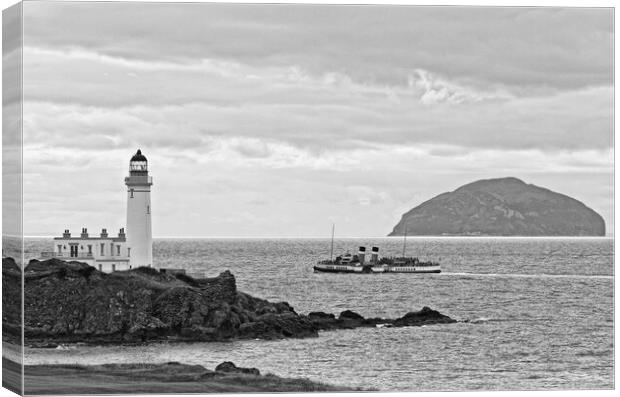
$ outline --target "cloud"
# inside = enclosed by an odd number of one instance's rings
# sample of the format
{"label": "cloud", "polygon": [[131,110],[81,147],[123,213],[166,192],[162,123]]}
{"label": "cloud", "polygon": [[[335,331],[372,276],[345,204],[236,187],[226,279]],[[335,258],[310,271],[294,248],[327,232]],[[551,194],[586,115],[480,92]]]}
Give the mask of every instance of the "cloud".
{"label": "cloud", "polygon": [[444,80],[423,69],[416,69],[413,74],[409,77],[408,83],[410,87],[415,87],[422,90],[423,93],[420,100],[423,104],[432,105],[445,102],[453,104],[460,104],[466,102],[479,102],[484,100],[499,99],[510,99],[512,96],[506,92],[487,93],[483,92],[478,92],[475,90],[457,85]]}
{"label": "cloud", "polygon": [[187,4],[183,6],[158,3],[146,4],[96,3],[91,4],[31,2],[25,5],[26,46],[64,48],[87,48],[99,53],[122,58],[157,62],[207,58],[225,59],[272,66],[303,65],[314,74],[345,70],[356,80],[398,85],[406,82],[410,71],[417,68],[435,72],[457,82],[483,86],[504,86],[510,89],[539,90],[543,85],[552,90],[577,89],[592,85],[610,85],[613,80],[613,12],[611,8],[446,7],[366,6],[207,4]]}
{"label": "cloud", "polygon": [[[613,210],[613,202],[605,199],[610,193],[601,187],[610,185],[613,175],[612,150],[567,152],[473,150],[449,157],[431,154],[438,148],[385,146],[377,150],[329,151],[319,155],[297,149],[298,161],[288,159],[290,147],[279,153],[277,148],[269,157],[243,158],[235,149],[240,141],[236,137],[218,142],[206,157],[187,149],[167,152],[153,148],[145,151],[155,183],[153,189],[154,229],[157,235],[287,235],[289,231],[302,235],[322,235],[329,216],[336,220],[343,235],[380,235],[388,232],[405,208],[411,208],[440,193],[453,190],[465,183],[482,178],[513,176],[580,199],[604,215],[608,223]],[[106,152],[106,156],[92,156],[90,152],[58,151],[45,155],[35,148],[27,146],[25,155],[28,160],[25,191],[26,230],[57,232],[67,227],[74,229],[86,226],[94,230],[100,227],[117,228],[123,225],[125,193],[123,183],[130,153],[122,149]],[[76,211],[73,215],[66,212],[67,207]],[[247,213],[254,215],[249,221]]]}
{"label": "cloud", "polygon": [[154,233],[160,235],[324,235],[325,223],[336,221],[344,235],[384,235],[405,209],[479,178],[514,176],[579,198],[603,213],[608,225],[613,223],[613,196],[609,190],[613,168],[613,11],[602,9],[501,8],[247,5],[116,3],[57,3],[27,2],[25,8],[24,88],[25,200],[30,215],[24,226],[33,233],[83,227],[122,227],[124,210],[124,180],[129,156],[139,147],[146,153],[154,178]]}
{"label": "cloud", "polygon": [[[449,103],[424,104],[419,101],[424,91],[409,88],[393,89],[390,97],[382,87],[355,85],[345,87],[325,86],[313,81],[292,85],[285,85],[276,80],[261,85],[249,84],[244,88],[242,83],[234,79],[229,87],[226,81],[219,80],[220,99],[212,99],[213,91],[202,98],[195,88],[169,91],[162,87],[161,91],[152,95],[142,94],[149,103],[116,107],[85,105],[64,101],[26,101],[25,106],[25,124],[30,140],[87,149],[116,147],[148,141],[170,147],[205,146],[205,136],[242,136],[253,139],[282,141],[294,146],[320,151],[327,141],[333,147],[354,149],[384,143],[409,145],[426,144],[515,149],[541,148],[550,150],[603,148],[612,146],[613,128],[613,88],[603,87],[536,97]],[[115,86],[109,85],[102,89],[99,98],[93,90],[93,100],[106,103],[105,92]],[[190,102],[174,103],[176,98],[185,95]],[[140,87],[136,87],[129,92],[140,92]],[[61,87],[49,87],[58,93]],[[34,87],[28,89],[27,94],[33,92]],[[171,104],[163,104],[170,97]],[[177,76],[181,85],[183,77]]]}

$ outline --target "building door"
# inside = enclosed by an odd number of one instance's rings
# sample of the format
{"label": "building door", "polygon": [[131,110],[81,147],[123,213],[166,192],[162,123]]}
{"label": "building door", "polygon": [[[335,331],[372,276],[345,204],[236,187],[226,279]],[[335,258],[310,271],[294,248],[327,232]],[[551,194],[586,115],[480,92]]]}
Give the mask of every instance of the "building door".
{"label": "building door", "polygon": [[71,245],[70,248],[70,257],[78,257],[78,246],[76,245]]}

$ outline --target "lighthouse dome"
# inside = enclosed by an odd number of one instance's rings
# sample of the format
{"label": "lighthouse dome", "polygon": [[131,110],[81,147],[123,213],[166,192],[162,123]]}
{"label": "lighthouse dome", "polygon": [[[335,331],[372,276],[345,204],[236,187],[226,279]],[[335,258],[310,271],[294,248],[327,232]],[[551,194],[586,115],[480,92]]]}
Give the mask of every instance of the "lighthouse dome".
{"label": "lighthouse dome", "polygon": [[135,155],[134,154],[130,161],[132,162],[135,161],[147,161],[147,159],[142,153],[140,149],[138,149]]}
{"label": "lighthouse dome", "polygon": [[138,149],[135,155],[133,155],[130,161],[130,173],[144,173],[148,172],[147,159],[142,153],[140,149]]}

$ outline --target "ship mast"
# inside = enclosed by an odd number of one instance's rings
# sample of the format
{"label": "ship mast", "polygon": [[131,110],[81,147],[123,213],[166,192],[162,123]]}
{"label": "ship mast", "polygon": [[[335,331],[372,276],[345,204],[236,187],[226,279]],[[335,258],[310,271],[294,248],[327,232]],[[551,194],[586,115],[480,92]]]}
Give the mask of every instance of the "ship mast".
{"label": "ship mast", "polygon": [[406,254],[406,246],[407,230],[407,226],[405,226],[404,238],[403,245],[403,258],[405,258],[406,257],[405,252]]}
{"label": "ship mast", "polygon": [[330,257],[330,261],[334,260],[333,259],[333,253],[334,241],[335,223],[333,223],[332,226],[332,233],[331,242]]}

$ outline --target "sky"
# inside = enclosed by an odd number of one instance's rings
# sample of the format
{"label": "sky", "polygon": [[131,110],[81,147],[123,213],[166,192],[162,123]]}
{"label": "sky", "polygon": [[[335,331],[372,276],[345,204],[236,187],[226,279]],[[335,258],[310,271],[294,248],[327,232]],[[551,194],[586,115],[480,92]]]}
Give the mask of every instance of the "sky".
{"label": "sky", "polygon": [[576,198],[604,216],[608,233],[613,235],[613,9],[284,5],[28,2],[24,3],[24,233],[28,235],[59,235],[64,229],[115,230],[124,226],[126,206],[125,178],[130,157],[139,147],[146,156],[154,183],[152,190],[153,236],[329,237],[334,222],[337,236],[387,236],[404,212],[439,194],[479,179],[511,176]]}

